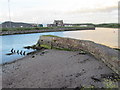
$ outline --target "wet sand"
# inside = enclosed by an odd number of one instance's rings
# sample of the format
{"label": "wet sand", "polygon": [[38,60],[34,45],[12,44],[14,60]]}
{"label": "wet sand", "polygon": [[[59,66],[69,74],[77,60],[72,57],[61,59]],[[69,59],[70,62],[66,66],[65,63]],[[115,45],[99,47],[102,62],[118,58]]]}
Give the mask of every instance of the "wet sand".
{"label": "wet sand", "polygon": [[67,37],[78,39],[83,40],[88,40],[93,41],[97,43],[101,44],[114,48],[120,48],[120,44],[117,42],[120,41],[120,38],[118,38],[118,33],[119,35],[118,31],[119,33],[120,29],[114,28],[97,28],[94,30],[80,31],[74,31],[68,32],[64,32],[64,36]]}
{"label": "wet sand", "polygon": [[103,80],[101,77],[102,74],[107,74],[114,73],[111,69],[106,66],[102,61],[96,59],[92,56],[88,54],[81,54],[80,52],[76,51],[70,51],[52,50],[43,50],[42,52],[38,52],[33,54],[34,55],[29,55],[13,63],[4,65],[2,67],[3,72],[2,75],[3,82],[2,84],[3,88],[74,88],[83,86],[87,87],[91,86],[100,87],[104,87]]}

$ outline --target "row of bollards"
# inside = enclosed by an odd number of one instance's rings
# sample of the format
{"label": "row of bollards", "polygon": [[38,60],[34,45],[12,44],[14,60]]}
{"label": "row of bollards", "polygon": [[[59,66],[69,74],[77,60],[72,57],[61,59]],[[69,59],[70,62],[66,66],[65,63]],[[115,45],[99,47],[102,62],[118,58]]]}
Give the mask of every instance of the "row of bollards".
{"label": "row of bollards", "polygon": [[11,53],[17,53],[19,56],[19,54],[22,55],[26,55],[26,52],[21,50],[22,51],[18,50],[17,51],[12,48],[11,51]]}

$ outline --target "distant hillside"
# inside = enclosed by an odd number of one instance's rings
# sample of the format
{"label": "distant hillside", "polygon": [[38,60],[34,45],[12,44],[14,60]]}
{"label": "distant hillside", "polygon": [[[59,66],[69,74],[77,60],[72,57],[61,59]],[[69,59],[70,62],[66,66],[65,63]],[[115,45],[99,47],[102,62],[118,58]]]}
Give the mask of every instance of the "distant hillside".
{"label": "distant hillside", "polygon": [[20,27],[18,28],[25,27],[32,27],[32,24],[25,23],[17,22],[5,21],[7,22],[3,22],[2,24],[2,28],[17,28]]}
{"label": "distant hillside", "polygon": [[95,27],[102,27],[115,28],[120,28],[120,24],[118,23],[105,23],[101,24],[95,24]]}
{"label": "distant hillside", "polygon": [[74,24],[77,25],[81,25],[79,24],[86,25],[92,25],[96,27],[100,27],[113,28],[120,28],[120,24],[118,23],[103,23],[99,24],[87,23],[82,23],[78,24]]}

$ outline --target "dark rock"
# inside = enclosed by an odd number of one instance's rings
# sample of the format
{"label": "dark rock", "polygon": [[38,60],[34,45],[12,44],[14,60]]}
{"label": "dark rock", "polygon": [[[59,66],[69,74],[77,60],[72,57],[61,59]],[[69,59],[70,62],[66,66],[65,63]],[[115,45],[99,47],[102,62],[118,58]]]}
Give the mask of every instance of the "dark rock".
{"label": "dark rock", "polygon": [[60,90],[64,90],[68,87],[65,86],[61,88],[60,89]]}
{"label": "dark rock", "polygon": [[32,56],[33,59],[35,56]]}
{"label": "dark rock", "polygon": [[81,90],[83,88],[80,84],[80,86],[74,88],[73,90]]}
{"label": "dark rock", "polygon": [[28,49],[32,48],[30,47],[32,46],[27,46],[22,48]]}
{"label": "dark rock", "polygon": [[82,73],[78,73],[74,76],[77,77],[78,77],[82,75]]}
{"label": "dark rock", "polygon": [[14,49],[13,53],[17,52],[15,51]]}
{"label": "dark rock", "polygon": [[11,50],[12,54],[13,52],[13,47]]}
{"label": "dark rock", "polygon": [[20,53],[22,56],[22,51]]}
{"label": "dark rock", "polygon": [[24,50],[23,55],[26,55],[25,51]]}
{"label": "dark rock", "polygon": [[16,53],[14,53],[8,53],[5,55],[12,55]]}
{"label": "dark rock", "polygon": [[101,80],[93,76],[90,78],[94,80],[94,81],[101,82]]}
{"label": "dark rock", "polygon": [[17,54],[19,54],[19,50],[17,50]]}

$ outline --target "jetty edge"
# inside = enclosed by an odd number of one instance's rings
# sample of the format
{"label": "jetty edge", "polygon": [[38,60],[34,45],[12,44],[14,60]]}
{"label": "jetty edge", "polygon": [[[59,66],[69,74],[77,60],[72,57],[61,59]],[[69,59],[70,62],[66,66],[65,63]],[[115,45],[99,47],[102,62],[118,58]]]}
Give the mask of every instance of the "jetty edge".
{"label": "jetty edge", "polygon": [[83,40],[68,38],[61,37],[50,35],[43,35],[42,37],[41,35],[36,45],[36,47],[41,47],[39,46],[51,49],[53,48],[60,49],[68,50],[77,51],[81,51],[81,50],[87,53],[89,53],[99,60],[101,60],[110,68],[115,72],[118,74],[120,74],[120,59],[119,54],[120,56],[120,51],[114,49],[107,46],[96,43],[92,41],[87,40]]}

